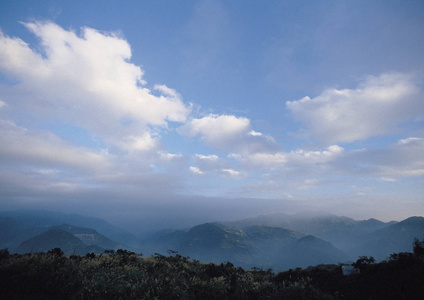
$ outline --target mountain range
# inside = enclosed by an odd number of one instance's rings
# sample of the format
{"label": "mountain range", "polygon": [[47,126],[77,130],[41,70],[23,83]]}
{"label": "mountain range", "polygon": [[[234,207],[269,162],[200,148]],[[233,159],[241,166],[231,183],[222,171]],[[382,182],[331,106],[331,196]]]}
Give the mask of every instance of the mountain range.
{"label": "mountain range", "polygon": [[424,217],[411,217],[400,222],[383,222],[373,219],[359,221],[326,213],[300,213],[295,215],[281,214],[265,215],[233,222],[201,224],[184,230],[164,230],[142,240],[137,238],[131,234],[100,219],[73,214],[66,214],[44,211],[18,211],[0,212],[0,249],[7,248],[12,252],[23,253],[46,251],[58,247],[68,254],[103,253],[107,248],[116,250],[120,248],[143,253],[147,255],[177,253],[204,262],[230,262],[237,266],[248,268],[255,267],[278,270],[322,264],[335,264],[355,260],[360,256],[372,256],[378,260],[383,260],[395,252],[411,252],[414,238],[424,240]]}

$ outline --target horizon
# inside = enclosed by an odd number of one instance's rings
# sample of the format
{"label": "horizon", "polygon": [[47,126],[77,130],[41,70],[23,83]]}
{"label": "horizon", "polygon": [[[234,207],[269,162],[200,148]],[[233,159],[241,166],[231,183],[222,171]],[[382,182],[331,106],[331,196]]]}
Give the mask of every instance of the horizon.
{"label": "horizon", "polygon": [[279,212],[322,211],[359,220],[401,221],[411,216],[424,216],[424,17],[424,3],[397,1],[360,1],[305,3],[282,1],[186,1],[182,3],[167,1],[104,1],[101,6],[93,2],[4,0],[0,7],[0,210],[37,209],[92,215],[127,228],[138,226],[182,226],[226,219],[240,219]]}
{"label": "horizon", "polygon": [[[106,223],[131,234],[138,238],[147,238],[163,231],[172,230],[181,230],[186,231],[194,227],[206,224],[221,224],[232,227],[239,228],[237,225],[231,225],[231,223],[235,223],[258,218],[265,217],[283,215],[293,217],[298,217],[305,220],[305,217],[328,217],[347,218],[357,222],[373,220],[379,221],[387,224],[393,222],[398,223],[413,218],[424,218],[424,216],[412,215],[406,218],[397,220],[382,220],[375,218],[357,219],[344,215],[338,215],[330,213],[326,211],[316,211],[310,210],[298,211],[293,213],[277,212],[266,214],[260,214],[251,216],[247,216],[243,218],[214,220],[202,221],[198,223],[192,221],[184,225],[180,223],[170,223],[168,227],[166,222],[159,223],[161,225],[155,224],[159,227],[152,227],[151,224],[141,223],[141,227],[134,228],[134,224],[127,226],[118,219],[116,220],[110,220],[85,213],[72,213],[65,211],[56,211],[41,209],[23,209],[9,210],[0,210],[0,214],[4,213],[7,217],[11,212],[13,220],[13,213],[17,213],[21,212],[30,214],[35,213],[35,214],[40,213],[39,217],[43,218],[45,213],[50,215],[61,214],[68,216],[78,216],[86,218],[94,218],[101,221],[105,221]],[[57,226],[61,225],[80,226],[79,224],[69,224],[65,222],[59,225],[60,221]]]}

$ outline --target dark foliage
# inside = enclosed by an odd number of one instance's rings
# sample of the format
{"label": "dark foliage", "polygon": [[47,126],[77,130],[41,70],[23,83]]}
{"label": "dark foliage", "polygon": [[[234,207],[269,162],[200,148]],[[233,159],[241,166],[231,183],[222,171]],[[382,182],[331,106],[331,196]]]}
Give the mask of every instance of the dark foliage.
{"label": "dark foliage", "polygon": [[[418,248],[415,253],[405,253],[393,254],[389,260],[381,263],[375,263],[371,257],[360,257],[355,264],[361,269],[360,273],[347,276],[342,276],[341,265],[322,265],[303,269],[299,268],[275,274],[270,270],[257,269],[245,270],[235,266],[230,262],[218,264],[206,264],[180,255],[174,251],[170,257],[159,254],[145,258],[133,252],[120,249],[116,251],[108,250],[106,254],[94,254],[65,256],[60,249],[54,249],[46,253],[27,254],[23,255],[11,254],[6,250],[0,250],[0,299],[419,299],[424,293],[424,258]],[[420,241],[418,247],[423,247]]]}

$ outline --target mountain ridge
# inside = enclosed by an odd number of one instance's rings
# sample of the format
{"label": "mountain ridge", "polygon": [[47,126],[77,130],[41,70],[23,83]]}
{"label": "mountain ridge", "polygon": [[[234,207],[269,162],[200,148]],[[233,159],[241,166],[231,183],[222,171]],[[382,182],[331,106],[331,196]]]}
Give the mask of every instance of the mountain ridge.
{"label": "mountain ridge", "polygon": [[[356,260],[360,256],[372,256],[379,260],[384,259],[394,252],[412,251],[413,238],[424,239],[424,217],[414,216],[399,222],[384,222],[374,219],[363,220],[359,221],[346,217],[323,213],[316,215],[309,213],[290,215],[284,213],[258,216],[258,217],[231,222],[232,226],[225,222],[203,223],[184,230],[163,230],[137,243],[132,249],[103,235],[96,229],[61,223],[57,224],[63,214],[48,212],[48,218],[43,219],[43,214],[35,218],[30,217],[40,212],[21,212],[15,214],[21,216],[20,221],[6,216],[4,212],[0,212],[0,246],[14,251],[21,243],[44,233],[53,228],[60,229],[72,234],[87,247],[93,243],[92,249],[82,248],[82,252],[87,251],[93,252],[120,248],[152,255],[159,253],[164,255],[175,252],[205,262],[222,262],[231,261],[236,265],[249,268],[254,267],[281,269],[303,267],[309,264],[314,265],[325,263],[337,263]],[[42,225],[46,226],[53,223],[57,225],[49,227],[31,227],[24,224]],[[268,226],[263,224],[282,225],[286,224],[290,229],[277,226]],[[29,220],[22,220],[24,214],[30,215]],[[297,226],[301,229],[292,231]],[[310,234],[311,230],[317,234]]]}

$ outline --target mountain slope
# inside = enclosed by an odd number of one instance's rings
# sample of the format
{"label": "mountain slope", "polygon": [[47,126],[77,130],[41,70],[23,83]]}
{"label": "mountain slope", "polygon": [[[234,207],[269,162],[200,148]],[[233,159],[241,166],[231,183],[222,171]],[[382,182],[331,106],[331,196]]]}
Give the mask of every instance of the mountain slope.
{"label": "mountain slope", "polygon": [[[176,231],[155,237],[150,242],[156,245],[172,244],[174,248],[169,248],[181,254],[205,262],[223,262],[230,261],[236,265],[248,268],[255,267],[281,269],[298,265],[305,265],[304,261],[309,265],[315,265],[323,263],[336,263],[345,261],[346,255],[329,243],[314,237],[304,240],[304,234],[277,227],[259,226],[251,226],[243,230],[217,223],[206,223],[194,227],[187,231]],[[296,255],[296,251],[307,251],[306,255],[309,259]],[[145,240],[144,246],[149,247],[149,240]],[[314,246],[318,251],[313,252]]]}
{"label": "mountain slope", "polygon": [[180,241],[181,253],[200,260],[205,261],[221,262],[224,261],[233,261],[237,263],[242,260],[242,257],[249,256],[249,248],[245,242],[245,234],[242,230],[216,223],[206,223],[192,228],[184,235]]}
{"label": "mountain slope", "polygon": [[295,242],[286,246],[281,250],[280,255],[283,257],[277,262],[277,266],[282,269],[313,266],[319,264],[335,264],[346,261],[348,259],[347,255],[328,242],[310,235],[308,235],[299,239]]}
{"label": "mountain slope", "polygon": [[356,252],[352,250],[360,243],[366,235],[372,232],[394,224],[395,222],[386,223],[373,219],[358,221],[347,217],[339,216],[324,212],[302,212],[292,215],[281,213],[260,216],[235,222],[228,222],[227,225],[235,226],[243,229],[253,225],[271,226],[285,228],[296,232],[300,232],[306,235],[312,235],[329,242],[344,252],[349,254],[352,260],[356,258]]}
{"label": "mountain slope", "polygon": [[55,248],[61,248],[62,251],[68,254],[86,254],[86,245],[79,239],[72,234],[61,229],[53,228],[42,234],[35,237],[29,239],[23,242],[17,247],[16,252],[22,254],[28,253],[45,252]]}
{"label": "mountain slope", "polygon": [[136,250],[139,243],[139,240],[131,234],[99,218],[83,216],[78,214],[68,214],[43,210],[17,210],[13,211],[0,211],[0,217],[8,217],[13,219],[28,227],[43,228],[47,228],[55,226],[59,226],[65,223],[74,226],[87,228],[91,228],[108,238],[117,242],[128,248]]}
{"label": "mountain slope", "polygon": [[95,245],[102,248],[109,249],[117,249],[121,247],[117,242],[115,242],[100,234],[94,229],[85,228],[73,226],[66,224],[61,224],[63,225],[52,227],[63,230],[72,234],[79,239],[86,245]]}
{"label": "mountain slope", "polygon": [[375,257],[378,261],[386,258],[391,254],[395,252],[412,252],[414,238],[424,239],[424,217],[411,217],[404,220],[373,232],[364,237],[362,240],[352,251],[355,255],[359,256],[366,255]]}
{"label": "mountain slope", "polygon": [[25,240],[35,236],[42,233],[42,229],[31,227],[26,226],[19,222],[11,218],[7,217],[0,217],[0,249],[8,248],[12,253],[16,247]]}

